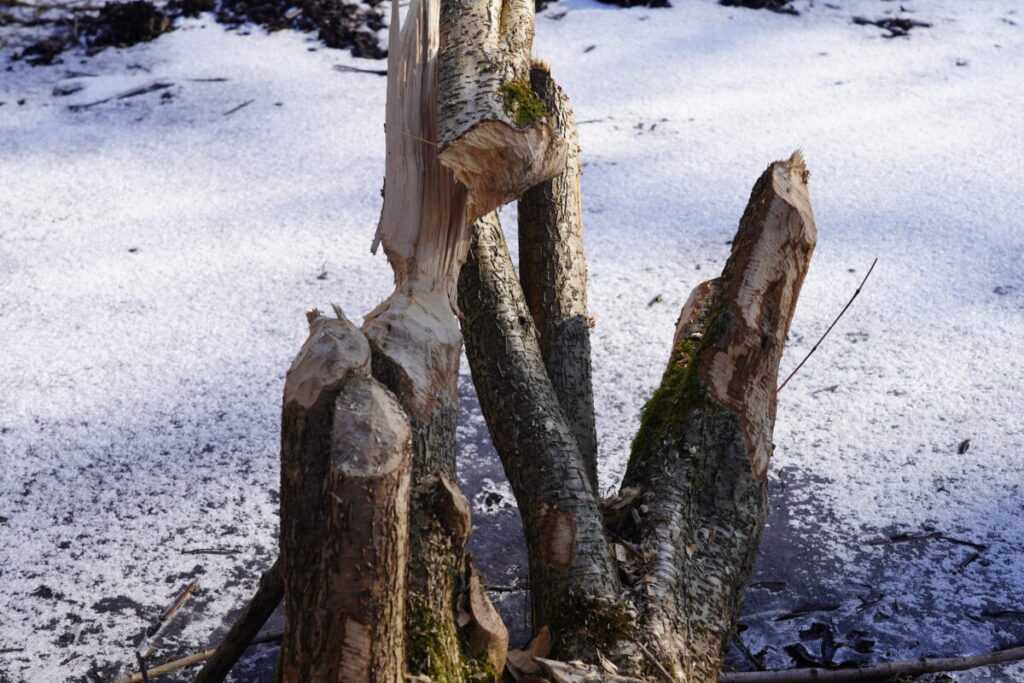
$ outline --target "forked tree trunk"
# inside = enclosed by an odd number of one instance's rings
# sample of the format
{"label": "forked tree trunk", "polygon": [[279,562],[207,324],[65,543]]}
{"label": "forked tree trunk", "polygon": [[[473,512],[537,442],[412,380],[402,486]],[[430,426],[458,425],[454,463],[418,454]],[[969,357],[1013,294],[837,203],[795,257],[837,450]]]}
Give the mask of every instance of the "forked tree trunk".
{"label": "forked tree trunk", "polygon": [[[772,445],[778,365],[816,237],[802,157],[797,153],[787,161],[773,163],[755,185],[721,278],[699,286],[684,306],[664,380],[644,410],[620,497],[605,506],[614,535],[634,544],[635,554],[616,557],[633,590],[616,598],[618,580],[608,540],[592,520],[598,497],[581,471],[582,462],[540,356],[539,345],[496,220],[480,220],[459,287],[468,352],[485,417],[519,503],[529,546],[535,625],[552,627],[557,657],[599,663],[603,657],[618,665],[622,674],[659,678],[667,671],[678,681],[709,683],[717,679],[725,647],[734,629],[767,511],[765,478]],[[560,549],[561,571],[552,571],[552,548]],[[597,600],[579,600],[579,590]]]}
{"label": "forked tree trunk", "polygon": [[[663,382],[645,409],[620,496],[602,506],[597,487],[575,132],[567,101],[543,67],[528,72],[533,29],[532,2],[508,0],[413,0],[399,34],[398,3],[393,3],[389,64],[385,201],[373,248],[382,243],[395,276],[394,293],[367,316],[361,332],[342,318],[311,317],[311,335],[288,376],[282,429],[281,568],[257,594],[271,600],[283,588],[287,602],[281,669],[284,680],[399,681],[407,674],[449,683],[500,676],[508,636],[464,555],[470,527],[469,505],[454,483],[457,383],[462,337],[455,313],[456,281],[472,371],[488,426],[518,501],[528,544],[535,628],[550,627],[556,657],[618,667],[621,674],[702,683],[715,682],[736,619],[766,513],[765,478],[772,447],[778,363],[815,240],[802,157],[772,164],[755,186],[722,277],[697,288],[684,308]],[[523,199],[523,293],[493,209],[558,173],[558,178]],[[263,601],[231,630],[242,638],[266,619]],[[551,677],[572,680],[579,668],[545,664]],[[216,669],[222,677],[239,643],[226,644]],[[635,555],[616,553],[625,538]]]}
{"label": "forked tree trunk", "polygon": [[372,683],[400,683],[405,677],[405,612],[401,596],[405,589],[412,449],[411,433],[405,412],[388,390],[370,376],[370,348],[363,334],[339,314],[339,319],[328,318],[313,310],[310,315],[310,336],[287,374],[282,422],[281,559],[285,593],[285,628],[280,661],[280,679],[286,683],[329,680]]}

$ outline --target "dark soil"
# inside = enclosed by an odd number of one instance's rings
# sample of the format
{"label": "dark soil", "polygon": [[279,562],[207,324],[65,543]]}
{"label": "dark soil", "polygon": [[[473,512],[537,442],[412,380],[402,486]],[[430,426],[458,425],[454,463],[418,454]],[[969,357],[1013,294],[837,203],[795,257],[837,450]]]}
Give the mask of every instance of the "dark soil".
{"label": "dark soil", "polygon": [[[381,0],[368,0],[363,4],[347,2],[340,0],[262,0],[223,0],[217,10],[217,19],[222,23],[234,25],[250,22],[258,24],[270,30],[293,29],[310,32],[315,31],[327,47],[341,49],[350,49],[353,56],[377,59],[386,58],[386,52],[378,43],[376,32],[386,27],[383,14],[377,9]],[[203,0],[181,0],[185,2],[203,2]]]}
{"label": "dark soil", "polygon": [[[126,47],[151,40],[172,29],[178,17],[194,17],[204,12],[215,12],[218,21],[234,27],[253,22],[270,30],[292,29],[316,33],[327,47],[351,50],[353,56],[377,59],[386,58],[386,52],[378,42],[377,31],[386,27],[383,15],[377,8],[381,0],[366,0],[362,3],[340,0],[171,0],[162,11],[147,0],[135,0],[131,2],[108,2],[95,14],[78,15],[77,20],[55,21],[50,35],[16,54],[13,59],[22,59],[33,65],[53,64],[65,50],[78,46],[94,53],[109,47]],[[4,24],[18,19],[4,14]]]}
{"label": "dark soil", "polygon": [[800,14],[791,4],[791,0],[719,0],[719,4],[725,6],[745,7],[752,9],[766,9],[772,12],[795,15]]}

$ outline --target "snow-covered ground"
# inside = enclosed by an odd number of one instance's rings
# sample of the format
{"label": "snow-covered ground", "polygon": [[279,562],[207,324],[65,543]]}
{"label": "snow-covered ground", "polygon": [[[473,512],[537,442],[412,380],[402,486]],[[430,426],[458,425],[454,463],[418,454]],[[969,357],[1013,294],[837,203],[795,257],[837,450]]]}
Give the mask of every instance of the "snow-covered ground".
{"label": "snow-covered ground", "polygon": [[[1015,0],[844,0],[839,8],[801,0],[799,17],[717,6],[712,0],[677,0],[675,8],[620,10],[585,0],[561,0],[540,16],[535,52],[550,62],[577,110],[585,167],[583,183],[603,485],[612,487],[621,473],[641,405],[660,377],[678,309],[693,285],[718,274],[752,183],[767,164],[801,146],[808,160],[820,240],[793,327],[783,374],[793,367],[851,295],[874,257],[880,260],[860,299],[780,397],[771,483],[777,505],[748,604],[744,641],[773,667],[793,665],[783,647],[801,641],[815,655],[813,622],[825,623],[841,641],[875,640],[868,659],[979,652],[1024,641],[1024,410],[1024,13]],[[384,77],[333,69],[338,63],[380,69],[291,32],[237,34],[201,18],[151,43],[37,68],[17,61],[0,68],[0,681],[109,680],[133,668],[132,645],[185,585],[197,579],[201,590],[179,617],[181,630],[161,646],[166,656],[205,648],[275,553],[278,423],[284,371],[305,337],[304,309],[338,303],[357,320],[391,289],[387,262],[369,255],[383,170]],[[851,24],[852,15],[879,18],[891,12],[934,24],[889,41],[880,28]],[[477,499],[478,533],[502,510],[499,481]],[[1011,666],[963,675],[960,680],[1024,680],[1024,668]],[[167,86],[124,99],[99,100],[152,84]],[[941,536],[878,544],[895,534]],[[817,612],[778,621],[811,602]],[[514,207],[502,214],[508,234],[514,233]]]}

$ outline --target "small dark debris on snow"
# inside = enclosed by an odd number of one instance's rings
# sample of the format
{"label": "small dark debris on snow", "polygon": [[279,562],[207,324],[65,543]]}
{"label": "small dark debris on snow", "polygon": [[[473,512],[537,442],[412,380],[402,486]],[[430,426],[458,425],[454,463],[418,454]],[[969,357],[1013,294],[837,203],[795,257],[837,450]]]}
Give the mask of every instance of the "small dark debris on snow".
{"label": "small dark debris on snow", "polygon": [[592,45],[587,46],[583,51],[584,53],[588,53],[594,50],[597,46],[592,44]]}
{"label": "small dark debris on snow", "polygon": [[64,597],[62,593],[56,592],[48,586],[44,585],[40,585],[29,595],[46,600],[61,599]]}
{"label": "small dark debris on snow", "polygon": [[59,97],[68,96],[80,91],[85,87],[80,83],[76,83],[59,84],[55,85],[52,91],[52,96]]}
{"label": "small dark debris on snow", "polygon": [[794,619],[811,614],[819,612],[831,612],[840,609],[840,604],[805,604],[799,606],[784,614],[776,618],[775,621],[784,621]]}
{"label": "small dark debris on snow", "polygon": [[1004,286],[998,286],[994,288],[993,293],[1000,296],[1004,296],[1008,295],[1014,291],[1015,287],[1011,285]]}
{"label": "small dark debris on snow", "polygon": [[667,0],[598,0],[605,4],[615,5],[624,8],[635,7],[658,8],[668,8],[672,7],[671,3]]}
{"label": "small dark debris on snow", "polygon": [[965,439],[959,443],[957,450],[957,454],[963,454],[967,452],[970,447],[970,439]]}
{"label": "small dark debris on snow", "polygon": [[663,301],[663,297],[662,294],[659,294],[654,297],[648,302],[648,307],[651,307]]}
{"label": "small dark debris on snow", "polygon": [[779,592],[785,588],[786,583],[782,581],[762,581],[749,584],[749,588],[754,589],[762,589],[767,590],[772,593],[776,593]]}
{"label": "small dark debris on snow", "polygon": [[773,12],[782,14],[799,15],[799,13],[791,4],[792,0],[719,0],[719,4],[723,6],[738,7],[743,7],[753,9],[766,9]]}
{"label": "small dark debris on snow", "polygon": [[367,69],[345,65],[337,64],[333,68],[338,71],[347,72],[365,73],[382,76],[387,76],[387,69]]}
{"label": "small dark debris on snow", "polygon": [[923,28],[931,27],[930,23],[899,17],[892,17],[874,20],[855,16],[852,20],[853,23],[859,25],[874,25],[888,32],[882,36],[885,38],[891,38],[908,36],[911,29],[920,27]]}
{"label": "small dark debris on snow", "polygon": [[144,609],[142,605],[126,596],[122,595],[120,596],[103,598],[92,605],[92,609],[99,613],[119,613],[130,610],[140,615]]}

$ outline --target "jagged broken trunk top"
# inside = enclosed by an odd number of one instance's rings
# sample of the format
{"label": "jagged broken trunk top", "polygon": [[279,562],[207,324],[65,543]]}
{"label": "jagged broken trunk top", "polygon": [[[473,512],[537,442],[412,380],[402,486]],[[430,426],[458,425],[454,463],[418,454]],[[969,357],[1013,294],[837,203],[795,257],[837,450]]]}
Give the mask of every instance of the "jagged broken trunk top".
{"label": "jagged broken trunk top", "polygon": [[682,309],[668,366],[659,388],[645,407],[620,495],[637,514],[618,515],[614,531],[635,542],[645,561],[633,568],[641,611],[640,631],[662,666],[682,681],[716,681],[724,651],[733,632],[767,513],[766,474],[772,448],[778,366],[817,236],[807,189],[808,175],[801,154],[795,153],[788,161],[772,163],[755,185],[721,277],[697,286]]}

